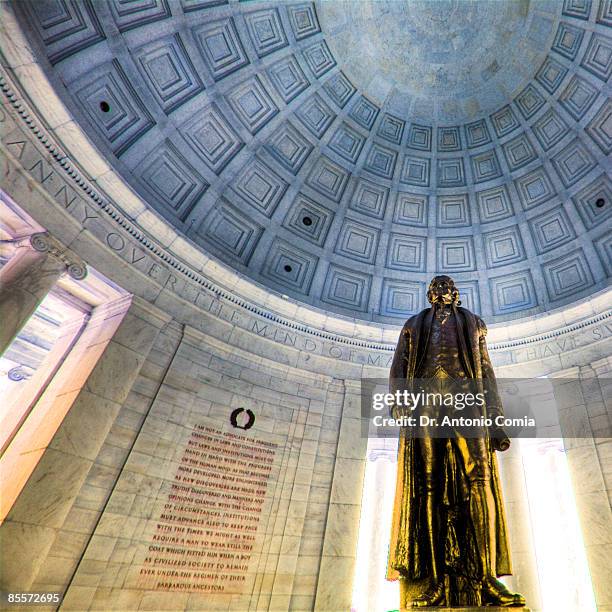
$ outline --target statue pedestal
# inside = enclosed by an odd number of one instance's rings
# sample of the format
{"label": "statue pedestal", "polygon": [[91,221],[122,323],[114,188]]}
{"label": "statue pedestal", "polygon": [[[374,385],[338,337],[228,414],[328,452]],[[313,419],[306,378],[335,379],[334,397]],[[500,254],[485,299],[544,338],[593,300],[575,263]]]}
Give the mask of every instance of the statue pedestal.
{"label": "statue pedestal", "polygon": [[499,612],[531,612],[531,609],[527,607],[511,607],[489,606],[451,606],[449,607],[439,606],[420,608],[413,608],[411,606],[398,610],[392,610],[388,612],[411,612],[414,610],[421,610],[424,612]]}

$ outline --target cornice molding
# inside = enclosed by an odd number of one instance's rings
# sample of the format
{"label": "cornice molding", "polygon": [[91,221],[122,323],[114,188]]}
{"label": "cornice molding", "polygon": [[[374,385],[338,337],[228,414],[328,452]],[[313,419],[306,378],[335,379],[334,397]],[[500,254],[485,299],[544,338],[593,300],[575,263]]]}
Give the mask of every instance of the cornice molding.
{"label": "cornice molding", "polygon": [[582,329],[593,326],[612,318],[612,310],[606,311],[573,324],[566,325],[554,331],[550,332],[537,334],[524,338],[506,342],[491,343],[487,344],[490,351],[500,351],[547,341],[558,337],[563,336]]}

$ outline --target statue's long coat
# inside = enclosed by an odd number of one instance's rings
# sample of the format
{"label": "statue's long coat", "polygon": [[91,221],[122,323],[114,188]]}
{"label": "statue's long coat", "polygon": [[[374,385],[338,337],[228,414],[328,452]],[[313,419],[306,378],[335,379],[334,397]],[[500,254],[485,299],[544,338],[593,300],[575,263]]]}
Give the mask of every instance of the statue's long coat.
{"label": "statue's long coat", "polygon": [[[419,441],[402,433],[399,440],[396,489],[387,574],[387,580],[397,580],[401,575],[410,580],[426,578],[428,551],[422,549],[426,527],[419,509],[419,454],[415,448]],[[456,321],[462,360],[469,377],[481,381],[486,381],[488,389],[496,390],[494,375],[486,345],[486,326],[481,319],[466,309],[453,307],[453,311]],[[395,390],[395,381],[415,378],[420,359],[425,353],[434,315],[434,308],[427,308],[408,320],[402,330],[390,371],[391,391]],[[506,524],[495,452],[490,448],[491,482],[497,517],[496,524],[497,541],[496,552],[496,572],[498,576],[512,573]],[[493,397],[492,402],[487,401],[487,414],[492,417],[502,412],[498,396],[489,392],[488,397]]]}

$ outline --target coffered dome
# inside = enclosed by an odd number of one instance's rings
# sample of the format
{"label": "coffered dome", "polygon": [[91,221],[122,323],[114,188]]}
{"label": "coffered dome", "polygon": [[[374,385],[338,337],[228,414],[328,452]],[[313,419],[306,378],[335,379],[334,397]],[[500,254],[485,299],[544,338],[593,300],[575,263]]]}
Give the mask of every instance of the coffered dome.
{"label": "coffered dome", "polygon": [[609,155],[612,150],[612,109],[609,80],[612,70],[612,7],[609,0],[521,1],[383,1],[299,3],[260,2],[228,3],[221,0],[113,0],[89,2],[17,2],[23,27],[36,44],[52,85],[109,163],[158,216],[170,243],[175,232],[188,238],[201,249],[269,289],[323,309],[361,319],[396,323],[425,306],[425,286],[434,273],[448,273],[458,281],[465,305],[493,320],[523,317],[568,303],[604,287],[610,274],[612,195]]}

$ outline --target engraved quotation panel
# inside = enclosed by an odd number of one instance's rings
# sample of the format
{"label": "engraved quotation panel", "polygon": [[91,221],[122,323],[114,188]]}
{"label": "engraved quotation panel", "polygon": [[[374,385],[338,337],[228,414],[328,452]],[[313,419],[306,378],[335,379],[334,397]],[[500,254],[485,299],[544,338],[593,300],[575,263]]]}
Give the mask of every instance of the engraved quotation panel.
{"label": "engraved quotation panel", "polygon": [[230,433],[202,424],[196,424],[187,441],[172,481],[165,481],[161,489],[166,491],[165,503],[158,517],[139,573],[138,588],[150,590],[208,593],[241,594],[246,587],[260,521],[265,515],[266,492],[273,468],[277,444],[260,439]]}

